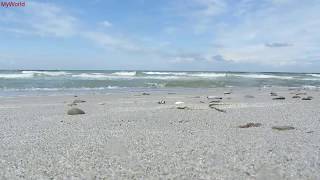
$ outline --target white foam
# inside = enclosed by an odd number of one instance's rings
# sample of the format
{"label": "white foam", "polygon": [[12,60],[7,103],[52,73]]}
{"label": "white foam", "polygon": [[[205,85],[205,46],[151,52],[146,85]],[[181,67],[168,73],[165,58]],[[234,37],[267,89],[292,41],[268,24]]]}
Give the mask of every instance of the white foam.
{"label": "white foam", "polygon": [[151,75],[170,75],[183,76],[188,74],[184,72],[143,72],[144,74]]}
{"label": "white foam", "polygon": [[210,78],[225,77],[226,77],[226,73],[196,73],[194,74],[189,74],[187,75],[195,77]]}
{"label": "white foam", "polygon": [[33,76],[33,74],[0,74],[0,78],[5,79],[17,79],[32,78]]}
{"label": "white foam", "polygon": [[135,76],[136,74],[136,72],[135,71],[131,72],[131,71],[126,72],[122,71],[120,72],[116,72],[112,73],[112,75],[123,76]]}
{"label": "white foam", "polygon": [[289,76],[278,76],[274,75],[258,74],[231,74],[234,76],[248,78],[264,79],[273,79],[271,78],[276,79],[293,79],[293,77]]}
{"label": "white foam", "polygon": [[39,75],[54,76],[61,76],[67,75],[71,74],[63,71],[22,71],[22,74],[28,74]]}
{"label": "white foam", "polygon": [[306,74],[314,77],[320,77],[320,74]]}
{"label": "white foam", "polygon": [[108,77],[108,76],[101,73],[82,73],[80,74],[73,75],[71,76],[77,78],[90,79],[107,79]]}

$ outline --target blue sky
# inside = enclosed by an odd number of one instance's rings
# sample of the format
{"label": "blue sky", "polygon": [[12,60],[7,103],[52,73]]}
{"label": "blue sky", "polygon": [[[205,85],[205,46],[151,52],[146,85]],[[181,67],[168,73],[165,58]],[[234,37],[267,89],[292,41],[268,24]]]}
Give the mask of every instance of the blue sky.
{"label": "blue sky", "polygon": [[47,0],[27,0],[25,7],[0,8],[0,69],[102,69],[185,70],[268,71],[320,72],[320,4],[318,0],[177,0],[72,0],[65,1],[61,0],[51,1]]}

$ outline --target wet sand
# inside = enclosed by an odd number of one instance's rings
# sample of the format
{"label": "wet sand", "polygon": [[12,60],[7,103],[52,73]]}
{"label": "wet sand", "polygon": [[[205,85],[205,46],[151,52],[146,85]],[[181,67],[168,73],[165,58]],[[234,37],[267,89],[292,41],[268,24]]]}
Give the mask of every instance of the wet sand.
{"label": "wet sand", "polygon": [[[0,179],[320,179],[320,92],[313,90],[288,90],[288,88],[243,89],[232,89],[228,88],[187,91],[174,90],[159,92],[148,92],[144,95],[140,92],[81,95],[77,97],[70,95],[23,97],[0,97]],[[86,112],[82,115],[68,115],[67,111],[73,107],[77,107]],[[222,97],[221,101],[213,106],[225,112],[208,107],[211,101],[216,100],[214,96]],[[286,100],[272,100],[271,91],[276,92],[278,96],[284,96]],[[312,100],[301,100],[301,98],[292,98],[295,93],[305,93],[298,96],[304,97],[313,96]],[[69,106],[76,98],[87,101],[74,106]],[[283,130],[276,130],[273,126],[289,126],[295,129]],[[248,123],[261,123],[255,126],[245,125]],[[165,104],[157,103],[163,99]],[[187,107],[180,109],[176,107]]]}

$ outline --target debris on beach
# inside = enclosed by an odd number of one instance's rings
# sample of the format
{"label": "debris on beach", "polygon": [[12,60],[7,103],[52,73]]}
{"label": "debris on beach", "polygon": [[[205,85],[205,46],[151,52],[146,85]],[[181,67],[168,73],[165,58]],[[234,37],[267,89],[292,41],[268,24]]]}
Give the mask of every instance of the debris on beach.
{"label": "debris on beach", "polygon": [[305,92],[299,92],[301,93],[296,93],[296,95],[307,95],[307,93]]}
{"label": "debris on beach", "polygon": [[183,102],[179,101],[174,103],[177,104],[175,105],[184,104],[184,102]]}
{"label": "debris on beach", "polygon": [[176,108],[179,109],[184,110],[187,109],[191,109],[189,107],[185,106],[180,106]]}
{"label": "debris on beach", "polygon": [[73,108],[69,110],[68,110],[67,114],[70,115],[77,115],[84,114],[86,113],[82,110],[78,108]]}
{"label": "debris on beach", "polygon": [[294,130],[295,128],[291,126],[273,126],[272,129],[281,131],[286,130]]}
{"label": "debris on beach", "polygon": [[282,96],[278,96],[280,97],[276,97],[271,100],[285,100],[286,98]]}
{"label": "debris on beach", "polygon": [[224,98],[217,96],[207,96],[207,99],[220,99],[220,100]]}
{"label": "debris on beach", "polygon": [[217,105],[221,105],[223,104],[212,103],[208,105],[210,106],[209,107],[212,109],[214,109],[220,112],[222,112],[226,113],[226,110],[225,110],[215,107]]}
{"label": "debris on beach", "polygon": [[226,110],[221,109],[213,106],[208,106],[211,108],[216,110],[220,112],[226,113]]}
{"label": "debris on beach", "polygon": [[75,99],[73,102],[73,103],[78,104],[78,103],[82,103],[86,102],[86,101],[78,99]]}
{"label": "debris on beach", "polygon": [[296,98],[302,98],[298,95],[294,95],[292,98],[298,99]]}
{"label": "debris on beach", "polygon": [[224,92],[225,95],[228,95],[232,93],[233,92],[227,91],[229,92]]}
{"label": "debris on beach", "polygon": [[246,128],[255,127],[259,127],[263,125],[260,123],[248,123],[244,125],[240,125],[237,127],[242,128]]}
{"label": "debris on beach", "polygon": [[213,100],[209,102],[210,104],[213,103],[220,103],[222,101],[218,99],[217,100]]}
{"label": "debris on beach", "polygon": [[165,104],[167,102],[163,100],[162,100],[157,103],[159,104]]}
{"label": "debris on beach", "polygon": [[270,95],[273,96],[278,96],[277,93],[273,92],[271,92]]}
{"label": "debris on beach", "polygon": [[314,98],[311,96],[307,96],[309,97],[304,97],[300,100],[312,100]]}
{"label": "debris on beach", "polygon": [[142,93],[142,95],[150,95],[150,93],[144,93],[146,92]]}

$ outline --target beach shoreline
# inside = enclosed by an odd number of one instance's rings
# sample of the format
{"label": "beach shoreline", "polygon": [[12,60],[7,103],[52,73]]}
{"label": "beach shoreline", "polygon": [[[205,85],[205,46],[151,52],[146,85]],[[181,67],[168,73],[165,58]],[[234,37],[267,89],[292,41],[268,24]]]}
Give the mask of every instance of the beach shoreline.
{"label": "beach shoreline", "polygon": [[[318,105],[320,101],[320,92],[316,89],[297,89],[268,87],[264,88],[229,88],[184,89],[182,88],[162,89],[158,91],[143,89],[138,91],[76,94],[9,97],[1,97],[0,112],[0,175],[1,179],[157,179],[316,179],[320,179],[320,113]],[[79,108],[86,113],[79,115],[68,115],[68,109]],[[312,100],[301,100],[310,96]],[[277,96],[270,96],[272,91]],[[301,98],[292,98],[297,95]]]}

